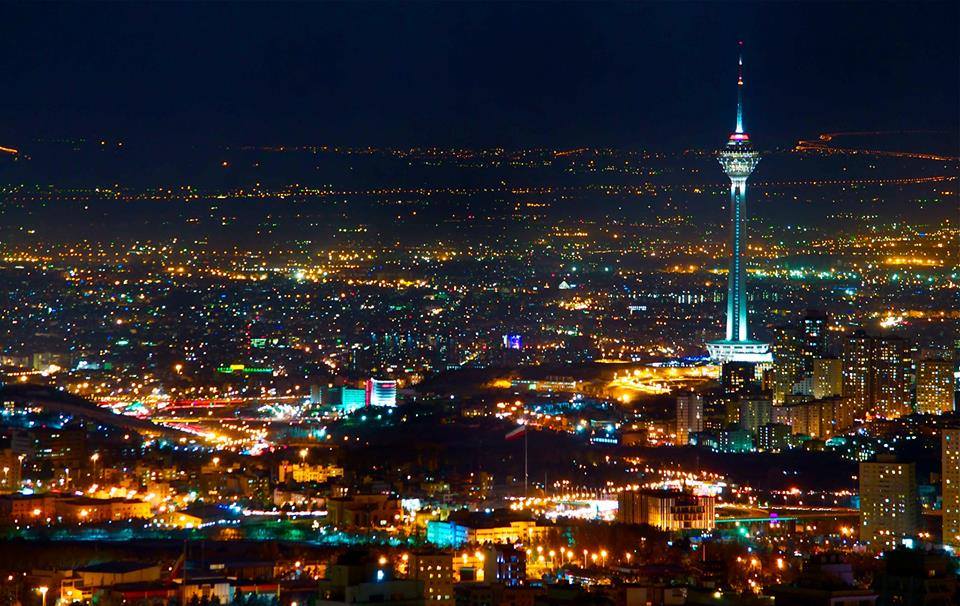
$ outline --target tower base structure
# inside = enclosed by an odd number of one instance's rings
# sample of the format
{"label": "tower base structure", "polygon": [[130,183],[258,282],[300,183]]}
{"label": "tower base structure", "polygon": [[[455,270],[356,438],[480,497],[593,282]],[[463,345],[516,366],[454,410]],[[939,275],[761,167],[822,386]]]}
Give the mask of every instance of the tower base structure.
{"label": "tower base structure", "polygon": [[770,344],[758,341],[744,341],[718,340],[707,342],[706,346],[711,359],[719,363],[732,362],[750,362],[755,363],[772,362],[772,354],[770,350]]}

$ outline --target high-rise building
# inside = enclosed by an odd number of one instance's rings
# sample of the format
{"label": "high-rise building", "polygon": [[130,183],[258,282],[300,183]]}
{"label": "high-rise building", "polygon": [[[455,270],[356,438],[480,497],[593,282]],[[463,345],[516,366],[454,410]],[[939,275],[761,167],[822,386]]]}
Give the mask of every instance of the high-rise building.
{"label": "high-rise building", "polygon": [[788,424],[794,433],[808,435],[815,438],[826,439],[839,434],[847,430],[853,425],[854,416],[849,407],[848,400],[842,397],[829,397],[824,399],[785,404],[774,409],[773,421]]}
{"label": "high-rise building", "polygon": [[897,418],[911,413],[910,388],[907,376],[910,370],[911,362],[906,342],[901,337],[877,337],[874,342],[871,373],[872,410],[875,415],[887,418]]}
{"label": "high-rise building", "polygon": [[676,410],[677,423],[676,424],[676,444],[681,445],[685,445],[689,443],[690,434],[703,431],[703,398],[699,393],[693,392],[686,392],[678,395],[677,399]]}
{"label": "high-rise building", "polygon": [[902,338],[894,336],[873,337],[860,330],[847,337],[843,350],[842,391],[857,415],[869,414],[887,418],[897,418],[912,412],[909,375],[912,363],[909,348]]}
{"label": "high-rise building", "polygon": [[731,361],[723,364],[721,368],[721,386],[724,394],[729,395],[742,395],[748,393],[754,389],[754,380],[756,373],[756,365],[752,363]]}
{"label": "high-rise building", "polygon": [[841,359],[831,358],[815,358],[813,361],[813,379],[812,394],[815,399],[820,399],[842,395],[843,391],[843,367]]}
{"label": "high-rise building", "polygon": [[766,398],[750,398],[741,400],[739,404],[739,423],[740,427],[749,431],[752,433],[756,433],[759,426],[772,422],[772,412],[773,406],[771,400]]}
{"label": "high-rise building", "polygon": [[746,270],[744,264],[744,251],[746,247],[746,183],[759,161],[759,153],[754,150],[743,125],[743,61],[741,52],[738,62],[738,76],[737,89],[738,95],[736,127],[718,156],[719,162],[730,180],[730,203],[731,223],[730,230],[731,255],[728,276],[726,323],[725,339],[706,343],[711,358],[720,362],[731,361],[761,362],[770,360],[769,344],[751,340],[748,328],[746,286]]}
{"label": "high-rise building", "polygon": [[825,314],[814,310],[808,310],[800,322],[777,326],[772,329],[773,340],[771,346],[773,361],[773,369],[771,385],[774,403],[783,403],[789,395],[797,393],[812,394],[814,361],[825,356],[826,348],[825,336],[827,319]]}
{"label": "high-rise building", "polygon": [[927,358],[920,361],[917,369],[916,402],[917,412],[929,414],[939,414],[954,411],[955,384],[953,362],[949,360],[933,358]]}
{"label": "high-rise building", "polygon": [[804,360],[804,367],[806,372],[811,371],[813,360],[824,356],[826,352],[826,342],[827,316],[821,311],[809,309],[806,312],[802,320],[802,326],[801,331],[803,340],[802,347],[802,353]]}
{"label": "high-rise building", "polygon": [[804,341],[802,333],[799,329],[791,325],[783,325],[772,328],[773,340],[771,346],[773,361],[772,391],[774,403],[781,404],[787,395],[791,394],[794,385],[803,375],[803,345]]}
{"label": "high-rise building", "polygon": [[942,511],[943,543],[950,546],[960,552],[960,428],[943,429],[941,441],[942,445]]}
{"label": "high-rise building", "polygon": [[763,424],[757,428],[757,447],[759,451],[773,452],[777,452],[788,449],[790,444],[791,430],[790,425],[777,422]]}
{"label": "high-rise building", "polygon": [[860,499],[860,540],[878,548],[899,546],[903,539],[915,537],[919,531],[920,517],[919,500],[915,464],[898,462],[890,455],[879,455],[875,461],[861,462],[859,473]]}
{"label": "high-rise building", "polygon": [[846,339],[844,343],[842,357],[842,390],[843,396],[849,399],[851,406],[858,416],[866,413],[872,404],[870,379],[871,373],[873,339],[862,331],[856,331]]}
{"label": "high-rise building", "polygon": [[736,405],[738,400],[736,397],[724,394],[719,390],[712,390],[704,393],[702,397],[703,403],[703,417],[702,429],[705,431],[714,431],[722,429],[734,421],[730,414],[734,412],[731,407],[736,408],[736,414],[739,415],[739,410]]}

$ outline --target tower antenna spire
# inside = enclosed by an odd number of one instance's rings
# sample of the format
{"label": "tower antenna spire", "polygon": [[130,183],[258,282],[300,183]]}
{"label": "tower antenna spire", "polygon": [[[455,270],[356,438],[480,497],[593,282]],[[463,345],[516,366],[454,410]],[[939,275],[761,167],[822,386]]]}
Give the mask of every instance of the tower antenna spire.
{"label": "tower antenna spire", "polygon": [[743,88],[744,84],[743,75],[743,42],[742,40],[738,42],[739,51],[738,60],[737,104],[737,116],[735,134],[744,134],[743,121]]}

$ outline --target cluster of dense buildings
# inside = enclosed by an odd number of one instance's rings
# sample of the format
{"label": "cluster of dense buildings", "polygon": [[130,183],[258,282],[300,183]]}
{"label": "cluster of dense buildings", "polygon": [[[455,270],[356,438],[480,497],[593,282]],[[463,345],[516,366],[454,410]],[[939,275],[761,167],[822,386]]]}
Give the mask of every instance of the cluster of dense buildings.
{"label": "cluster of dense buildings", "polygon": [[[820,312],[807,312],[799,325],[784,325],[774,329],[773,362],[758,365],[741,362],[727,362],[723,367],[721,388],[701,393],[682,393],[677,400],[676,443],[685,444],[698,432],[713,431],[721,435],[733,425],[751,434],[758,447],[769,451],[788,447],[790,435],[799,434],[807,438],[824,440],[847,433],[857,422],[875,418],[892,419],[911,414],[940,414],[954,412],[957,388],[955,351],[916,350],[898,336],[871,336],[860,330],[837,338],[842,354],[834,358],[828,353],[827,318]],[[762,433],[764,445],[759,445]]]}
{"label": "cluster of dense buildings", "polygon": [[[771,583],[744,594],[729,590],[717,562],[706,561],[687,565],[648,565],[623,562],[614,567],[563,564],[552,574],[535,579],[527,573],[527,551],[506,545],[488,545],[469,554],[436,549],[394,550],[350,550],[319,559],[296,560],[281,558],[255,560],[187,557],[185,552],[174,561],[156,563],[126,560],[60,569],[34,569],[22,580],[56,604],[132,603],[142,606],[240,604],[291,606],[304,603],[334,606],[381,604],[396,606],[549,606],[586,603],[614,606],[678,606],[716,603],[734,606],[777,603],[791,606],[913,604],[955,604],[958,588],[955,563],[943,553],[899,549],[888,552],[877,565],[872,583],[863,584],[857,577],[860,573],[840,551],[825,551],[805,559],[789,581]],[[749,569],[760,566],[756,558],[745,563]]]}
{"label": "cluster of dense buildings", "polygon": [[63,523],[81,523],[94,524],[113,521],[128,521],[136,519],[148,519],[152,517],[153,512],[150,504],[140,499],[112,498],[93,498],[81,496],[56,496],[48,494],[32,495],[0,495],[0,524],[12,525],[50,522],[55,519]]}
{"label": "cluster of dense buildings", "polygon": [[[922,520],[922,508],[919,494],[916,463],[899,460],[891,455],[878,455],[875,460],[860,463],[859,474],[860,521],[860,541],[881,548],[888,548],[903,544],[912,544],[929,536]],[[960,551],[960,487],[958,481],[960,454],[960,428],[946,428],[942,430],[941,463],[941,498],[942,544]]]}

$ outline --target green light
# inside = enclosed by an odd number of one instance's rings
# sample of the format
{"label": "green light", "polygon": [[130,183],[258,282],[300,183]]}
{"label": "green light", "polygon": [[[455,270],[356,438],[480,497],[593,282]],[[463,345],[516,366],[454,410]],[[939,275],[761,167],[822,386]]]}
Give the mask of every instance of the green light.
{"label": "green light", "polygon": [[234,364],[227,366],[222,366],[217,368],[217,372],[225,374],[232,374],[236,373],[243,374],[272,374],[274,370],[268,367],[247,367],[241,364]]}

